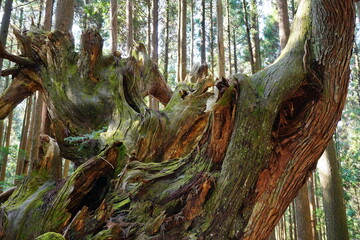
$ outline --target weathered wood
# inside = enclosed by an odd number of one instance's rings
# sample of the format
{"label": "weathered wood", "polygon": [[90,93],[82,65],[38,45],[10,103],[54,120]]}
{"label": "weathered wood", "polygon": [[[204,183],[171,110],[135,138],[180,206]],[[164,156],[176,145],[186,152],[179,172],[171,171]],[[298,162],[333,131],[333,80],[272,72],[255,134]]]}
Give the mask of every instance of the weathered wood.
{"label": "weathered wood", "polygon": [[[222,78],[215,82],[211,75],[206,75],[206,67],[192,75],[198,78],[191,83],[182,82],[172,93],[157,68],[146,53],[144,45],[138,45],[132,55],[124,59],[117,55],[102,56],[100,36],[93,31],[94,46],[77,54],[70,35],[56,31],[52,33],[38,32],[29,35],[42,66],[35,73],[41,78],[52,121],[52,133],[59,145],[62,155],[73,161],[78,169],[66,180],[54,182],[50,174],[44,169],[30,175],[2,207],[1,222],[4,227],[2,237],[12,239],[32,239],[46,231],[65,232],[92,239],[115,238],[161,239],[164,235],[169,239],[195,238],[214,239],[266,239],[315,166],[317,160],[332,135],[344,104],[349,75],[348,70],[352,46],[354,11],[351,0],[302,0],[289,42],[278,60],[272,65],[253,76],[237,75],[232,79]],[[162,112],[148,109],[143,99],[150,93],[167,104]],[[333,21],[327,16],[336,16],[337,22]],[[97,224],[88,224],[93,219]],[[14,78],[19,81],[20,74]]]}

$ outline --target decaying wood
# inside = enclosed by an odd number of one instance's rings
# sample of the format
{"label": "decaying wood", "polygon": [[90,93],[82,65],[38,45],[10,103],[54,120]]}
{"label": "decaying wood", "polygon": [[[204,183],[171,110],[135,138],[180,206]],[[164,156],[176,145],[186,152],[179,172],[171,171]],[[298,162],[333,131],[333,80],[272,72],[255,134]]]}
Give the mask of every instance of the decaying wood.
{"label": "decaying wood", "polygon": [[[24,51],[23,56],[39,64],[39,68],[31,69],[20,65],[18,74],[14,74],[14,85],[0,97],[0,110],[2,119],[24,98],[36,90],[44,91],[52,122],[51,127],[62,156],[73,161],[77,168],[73,174],[65,180],[54,181],[54,176],[47,170],[50,162],[44,161],[38,171],[27,178],[4,204],[0,215],[1,237],[12,239],[31,239],[50,230],[61,233],[68,238],[115,239],[266,239],[315,166],[334,130],[344,104],[349,75],[349,63],[352,46],[354,11],[351,0],[302,0],[294,23],[293,32],[283,53],[274,64],[252,76],[236,75],[230,78],[213,79],[207,72],[207,65],[199,66],[186,78],[192,83],[182,82],[173,92],[166,84],[159,70],[146,53],[145,47],[139,44],[127,59],[118,55],[102,56],[102,37],[92,29],[84,33],[81,53],[75,52],[71,35],[57,31],[50,33],[32,29],[29,33],[32,49]],[[143,98],[151,94],[166,105],[163,111],[148,110]],[[55,144],[50,138],[43,136],[44,144]],[[22,95],[13,96],[20,88]]]}

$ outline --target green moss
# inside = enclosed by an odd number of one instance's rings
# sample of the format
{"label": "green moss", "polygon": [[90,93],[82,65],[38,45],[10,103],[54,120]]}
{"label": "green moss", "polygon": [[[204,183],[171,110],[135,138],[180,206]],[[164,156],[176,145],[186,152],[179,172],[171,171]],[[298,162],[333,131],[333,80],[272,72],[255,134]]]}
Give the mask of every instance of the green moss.
{"label": "green moss", "polygon": [[61,234],[53,232],[49,232],[47,233],[46,233],[42,235],[37,237],[35,240],[65,240],[65,239]]}

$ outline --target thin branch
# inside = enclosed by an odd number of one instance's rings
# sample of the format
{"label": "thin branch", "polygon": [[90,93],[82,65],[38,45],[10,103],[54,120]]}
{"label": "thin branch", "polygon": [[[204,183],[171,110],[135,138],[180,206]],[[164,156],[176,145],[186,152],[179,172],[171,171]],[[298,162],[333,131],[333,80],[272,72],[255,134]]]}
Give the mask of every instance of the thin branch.
{"label": "thin branch", "polygon": [[25,57],[17,56],[10,53],[6,51],[1,43],[0,44],[0,58],[3,58],[15,63],[19,64],[20,65],[29,67],[33,67],[37,65],[37,63]]}

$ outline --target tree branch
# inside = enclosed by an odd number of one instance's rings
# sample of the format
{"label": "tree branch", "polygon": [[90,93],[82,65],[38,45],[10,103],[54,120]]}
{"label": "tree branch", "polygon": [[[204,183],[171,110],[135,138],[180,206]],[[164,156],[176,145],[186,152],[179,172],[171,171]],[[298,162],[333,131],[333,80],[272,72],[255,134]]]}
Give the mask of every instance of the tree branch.
{"label": "tree branch", "polygon": [[0,58],[3,58],[15,63],[16,63],[23,66],[29,67],[33,67],[37,66],[36,62],[33,61],[25,57],[17,56],[10,53],[6,51],[1,43],[0,44]]}
{"label": "tree branch", "polygon": [[37,77],[32,71],[28,70],[23,70],[13,81],[9,87],[4,91],[0,97],[0,119],[4,119],[19,103],[29,96],[34,92],[42,89],[41,85],[39,81],[32,79]]}

